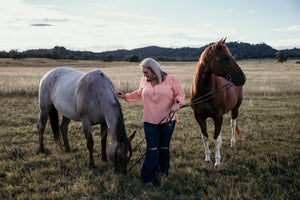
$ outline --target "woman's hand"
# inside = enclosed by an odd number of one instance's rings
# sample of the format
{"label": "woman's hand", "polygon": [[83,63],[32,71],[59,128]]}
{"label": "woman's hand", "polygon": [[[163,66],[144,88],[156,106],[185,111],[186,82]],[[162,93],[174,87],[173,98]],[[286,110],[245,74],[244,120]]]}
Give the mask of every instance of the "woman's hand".
{"label": "woman's hand", "polygon": [[124,100],[126,98],[125,94],[121,91],[116,91],[116,95],[119,97],[123,98]]}
{"label": "woman's hand", "polygon": [[171,110],[173,112],[177,112],[180,108],[180,103],[176,102],[175,102],[172,107]]}

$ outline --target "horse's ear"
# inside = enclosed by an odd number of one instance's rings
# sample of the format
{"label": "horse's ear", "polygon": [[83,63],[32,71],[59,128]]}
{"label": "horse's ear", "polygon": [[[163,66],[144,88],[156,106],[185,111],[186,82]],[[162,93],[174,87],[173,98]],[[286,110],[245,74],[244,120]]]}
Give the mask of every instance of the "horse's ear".
{"label": "horse's ear", "polygon": [[223,44],[224,46],[225,44],[225,40],[226,42],[227,37],[225,37],[222,42]]}
{"label": "horse's ear", "polygon": [[223,42],[223,38],[221,38],[221,39],[217,44],[217,45],[221,45]]}
{"label": "horse's ear", "polygon": [[131,140],[135,137],[136,131],[134,131],[131,136],[130,135],[128,139],[131,143]]}

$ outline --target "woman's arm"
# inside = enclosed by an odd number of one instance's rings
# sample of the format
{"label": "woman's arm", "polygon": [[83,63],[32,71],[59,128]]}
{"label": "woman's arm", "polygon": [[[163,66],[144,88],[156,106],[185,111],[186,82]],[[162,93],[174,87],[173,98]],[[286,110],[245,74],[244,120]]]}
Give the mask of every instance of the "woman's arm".
{"label": "woman's arm", "polygon": [[142,79],[140,85],[139,89],[131,93],[127,93],[125,94],[121,91],[117,91],[116,94],[117,96],[122,98],[125,99],[126,102],[136,102],[142,100],[142,93],[144,85],[144,79]]}
{"label": "woman's arm", "polygon": [[185,97],[185,93],[180,84],[179,81],[176,76],[171,76],[171,85],[172,83],[171,87],[173,91],[174,95],[174,103],[178,103],[179,100],[179,105],[181,106],[185,104],[185,100],[184,102]]}

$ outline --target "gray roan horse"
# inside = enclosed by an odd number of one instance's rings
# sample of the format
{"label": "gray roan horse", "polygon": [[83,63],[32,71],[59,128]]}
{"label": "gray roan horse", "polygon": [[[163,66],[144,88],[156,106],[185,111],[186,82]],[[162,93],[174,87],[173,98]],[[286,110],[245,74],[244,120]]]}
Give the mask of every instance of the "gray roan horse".
{"label": "gray roan horse", "polygon": [[[115,95],[115,91],[112,82],[104,73],[99,70],[94,70],[88,73],[84,73],[71,68],[62,67],[54,69],[45,74],[40,83],[39,90],[40,117],[37,125],[39,137],[39,148],[40,152],[44,152],[43,135],[48,116],[49,117],[52,130],[54,134],[54,139],[57,145],[62,148],[61,135],[64,143],[65,151],[69,153],[70,149],[67,135],[69,120],[81,121],[89,152],[89,167],[94,168],[95,166],[93,156],[93,150],[92,125],[101,124],[101,160],[107,161],[106,152],[106,148],[107,130],[109,130],[111,138],[111,144],[108,149],[108,157],[115,167],[115,171],[125,173],[127,170],[127,165],[132,154],[131,145],[131,141],[135,134],[134,132],[128,139],[126,134],[122,111],[120,104]],[[63,116],[61,125],[59,127],[58,112]]]}

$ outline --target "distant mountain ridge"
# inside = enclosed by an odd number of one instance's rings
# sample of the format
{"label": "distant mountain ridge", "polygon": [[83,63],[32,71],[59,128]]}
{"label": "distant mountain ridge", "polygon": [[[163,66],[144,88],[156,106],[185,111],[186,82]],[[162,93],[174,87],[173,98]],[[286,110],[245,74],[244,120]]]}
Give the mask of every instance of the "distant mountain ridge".
{"label": "distant mountain ridge", "polygon": [[[178,48],[168,48],[155,46],[151,46],[129,50],[122,49],[111,51],[106,51],[97,53],[89,51],[77,51],[69,50],[64,47],[57,46],[52,49],[42,49],[28,50],[21,53],[24,54],[24,57],[42,57],[58,59],[64,58],[65,59],[75,59],[98,60],[105,60],[108,55],[113,55],[113,61],[123,61],[126,57],[131,56],[137,56],[141,60],[147,57],[158,58],[167,61],[197,61],[205,48],[213,44],[213,43],[197,48],[186,47]],[[264,43],[258,44],[252,44],[240,42],[229,42],[225,44],[229,49],[231,53],[236,60],[248,59],[252,59],[275,58],[277,50],[268,45]],[[292,49],[280,50],[282,52],[289,58],[300,58],[300,49],[296,48]]]}

